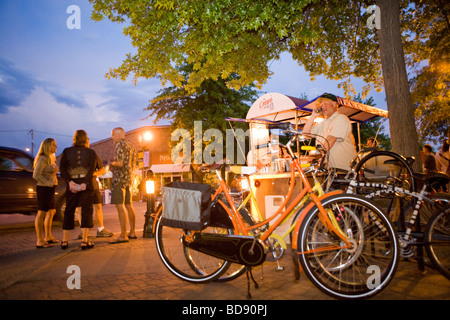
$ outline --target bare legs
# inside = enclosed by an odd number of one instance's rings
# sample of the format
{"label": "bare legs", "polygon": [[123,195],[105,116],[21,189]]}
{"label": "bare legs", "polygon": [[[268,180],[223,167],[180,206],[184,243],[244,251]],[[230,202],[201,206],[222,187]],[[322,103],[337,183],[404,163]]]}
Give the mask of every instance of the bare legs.
{"label": "bare legs", "polygon": [[44,220],[44,226],[45,238],[47,242],[60,242],[54,238],[51,231],[53,222],[53,218],[56,212],[56,210],[54,209],[52,209],[47,212],[47,213]]}
{"label": "bare legs", "polygon": [[47,241],[45,241],[44,236],[44,220],[47,213],[46,211],[38,210],[35,220],[35,227],[37,240],[36,245],[38,247],[45,246],[47,245]]}
{"label": "bare legs", "polygon": [[[125,204],[127,205],[120,204],[116,204],[116,207],[118,214],[119,221],[121,229],[121,232],[118,238],[114,242],[122,240],[128,240],[128,235],[131,237],[135,237],[135,212],[134,208],[132,204]],[[129,234],[127,234],[127,217],[130,224],[130,230]]]}
{"label": "bare legs", "polygon": [[38,210],[35,220],[35,226],[37,241],[35,245],[39,247],[46,246],[50,243],[60,242],[54,238],[51,231],[52,227],[53,220],[56,210],[51,208],[49,211]]}

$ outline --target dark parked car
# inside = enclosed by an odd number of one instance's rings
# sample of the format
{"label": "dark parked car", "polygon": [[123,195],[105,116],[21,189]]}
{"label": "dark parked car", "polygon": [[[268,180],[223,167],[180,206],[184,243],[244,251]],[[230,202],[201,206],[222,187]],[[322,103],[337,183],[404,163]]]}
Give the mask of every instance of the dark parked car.
{"label": "dark parked car", "polygon": [[[36,182],[32,179],[33,171],[33,157],[21,150],[5,147],[0,147],[0,213],[19,213],[28,214],[37,212]],[[59,185],[56,189],[56,202],[60,204],[65,197],[65,182],[58,177],[59,181]],[[60,216],[60,212],[55,217]]]}

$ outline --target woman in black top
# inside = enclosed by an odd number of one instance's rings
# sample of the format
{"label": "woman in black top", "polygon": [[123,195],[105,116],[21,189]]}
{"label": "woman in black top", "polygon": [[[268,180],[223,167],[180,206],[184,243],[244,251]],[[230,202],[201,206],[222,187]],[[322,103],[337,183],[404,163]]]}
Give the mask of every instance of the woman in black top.
{"label": "woman in black top", "polygon": [[66,196],[66,205],[63,223],[63,238],[61,246],[65,250],[68,246],[68,239],[70,230],[74,229],[74,214],[77,207],[81,207],[81,228],[82,238],[81,249],[93,248],[94,244],[88,240],[88,230],[93,227],[93,210],[94,190],[92,182],[98,166],[104,167],[101,162],[95,151],[89,148],[89,139],[85,130],[77,130],[73,139],[73,146],[65,149],[62,154],[60,165],[60,169],[61,175],[67,183]]}

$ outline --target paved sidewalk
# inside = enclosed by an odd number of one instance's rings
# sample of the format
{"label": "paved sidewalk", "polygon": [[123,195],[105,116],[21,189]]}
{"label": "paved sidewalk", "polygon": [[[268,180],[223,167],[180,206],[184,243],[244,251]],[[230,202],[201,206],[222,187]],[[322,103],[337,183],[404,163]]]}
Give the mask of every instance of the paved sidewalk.
{"label": "paved sidewalk", "polygon": [[[333,300],[310,283],[305,275],[298,281],[293,280],[291,257],[287,254],[281,261],[286,268],[284,272],[275,271],[275,262],[267,262],[255,269],[253,273],[259,285],[259,289],[251,288],[252,300],[247,300],[247,279],[245,275],[233,281],[224,283],[193,284],[180,280],[169,272],[162,263],[156,251],[154,239],[142,238],[143,216],[145,209],[145,203],[136,203],[138,238],[127,243],[109,244],[110,238],[94,238],[95,248],[83,251],[80,248],[80,241],[75,239],[79,230],[72,231],[69,250],[64,251],[58,246],[46,249],[36,249],[34,229],[30,228],[23,229],[0,229],[0,300],[175,300],[179,301],[224,300],[257,301],[280,300]],[[376,300],[450,300],[450,281],[431,268],[426,268],[425,275],[419,272],[416,263],[401,261],[396,276],[384,291],[371,299]],[[115,209],[107,205],[104,207],[105,217],[105,225],[113,232],[118,232],[118,227]],[[68,266],[77,265],[81,273],[81,289],[70,289],[72,272],[68,272]],[[59,240],[62,233],[59,227],[54,227],[54,234]]]}

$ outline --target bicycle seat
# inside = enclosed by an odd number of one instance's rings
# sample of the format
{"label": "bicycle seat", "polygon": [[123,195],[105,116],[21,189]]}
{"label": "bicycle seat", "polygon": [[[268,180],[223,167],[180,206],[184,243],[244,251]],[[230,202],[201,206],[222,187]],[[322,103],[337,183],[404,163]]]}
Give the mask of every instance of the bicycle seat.
{"label": "bicycle seat", "polygon": [[435,183],[446,184],[450,181],[450,178],[445,174],[437,172],[433,172],[435,173],[414,173],[413,175],[414,179],[420,180],[421,181],[426,184],[431,184]]}
{"label": "bicycle seat", "polygon": [[[397,165],[397,166],[401,164],[400,160],[395,159],[392,159],[384,161],[384,164],[390,164]],[[406,161],[409,166],[413,164],[415,160],[415,158],[413,157],[408,157],[407,156]]]}
{"label": "bicycle seat", "polygon": [[408,165],[412,165],[415,161],[415,157],[407,157],[406,160],[408,164]]}

